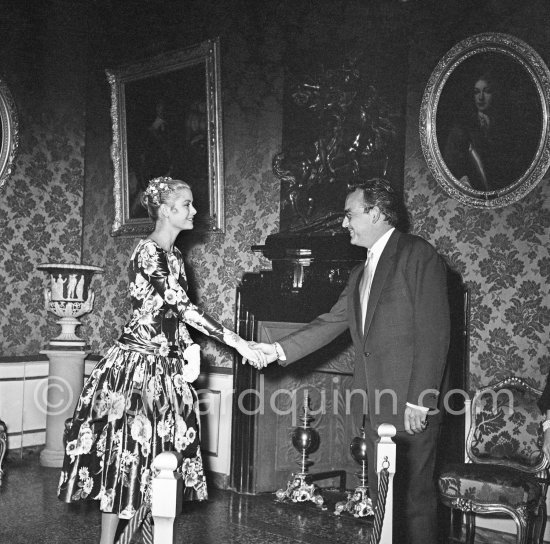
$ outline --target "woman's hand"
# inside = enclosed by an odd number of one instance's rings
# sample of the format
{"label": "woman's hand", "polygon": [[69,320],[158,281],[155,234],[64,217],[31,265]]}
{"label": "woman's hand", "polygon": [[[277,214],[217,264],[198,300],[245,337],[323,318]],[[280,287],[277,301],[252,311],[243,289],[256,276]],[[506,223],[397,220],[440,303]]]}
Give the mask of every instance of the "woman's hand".
{"label": "woman's hand", "polygon": [[264,368],[268,364],[268,360],[265,354],[259,349],[254,349],[242,338],[236,333],[224,327],[223,330],[223,339],[225,343],[238,351],[243,358],[243,364],[248,361],[251,365],[258,369]]}
{"label": "woman's hand", "polygon": [[259,350],[263,352],[267,359],[267,364],[270,364],[278,359],[277,352],[276,347],[275,349],[275,344],[259,343],[254,342],[249,340],[248,344],[252,349]]}
{"label": "woman's hand", "polygon": [[235,347],[240,354],[243,358],[243,364],[248,361],[251,365],[258,369],[261,369],[267,366],[268,362],[266,355],[260,350],[251,348],[247,342],[242,339]]}

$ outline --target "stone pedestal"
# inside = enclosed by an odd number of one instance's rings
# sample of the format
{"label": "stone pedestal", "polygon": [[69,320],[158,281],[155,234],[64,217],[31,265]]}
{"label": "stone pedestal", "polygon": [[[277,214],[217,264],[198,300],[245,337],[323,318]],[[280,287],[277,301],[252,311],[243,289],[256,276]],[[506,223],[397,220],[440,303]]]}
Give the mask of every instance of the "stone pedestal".
{"label": "stone pedestal", "polygon": [[72,417],[75,407],[83,386],[85,359],[91,351],[79,350],[59,350],[47,349],[39,352],[48,356],[49,360],[49,374],[47,392],[47,408],[46,445],[40,456],[40,462],[42,466],[51,467],[62,467],[64,452],[63,437],[65,419]]}

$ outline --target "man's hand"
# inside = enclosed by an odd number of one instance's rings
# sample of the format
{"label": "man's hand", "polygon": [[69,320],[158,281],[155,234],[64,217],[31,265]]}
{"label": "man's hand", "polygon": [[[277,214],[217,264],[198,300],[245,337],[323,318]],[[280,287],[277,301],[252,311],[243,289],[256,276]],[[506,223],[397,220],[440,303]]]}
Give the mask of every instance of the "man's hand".
{"label": "man's hand", "polygon": [[412,435],[417,434],[422,432],[426,429],[427,425],[427,421],[426,419],[427,415],[426,411],[421,410],[410,406],[406,406],[404,416],[404,426],[407,433]]}
{"label": "man's hand", "polygon": [[267,364],[271,363],[277,360],[277,354],[276,349],[274,344],[258,343],[250,341],[248,344],[252,349],[261,351],[265,356],[267,360]]}

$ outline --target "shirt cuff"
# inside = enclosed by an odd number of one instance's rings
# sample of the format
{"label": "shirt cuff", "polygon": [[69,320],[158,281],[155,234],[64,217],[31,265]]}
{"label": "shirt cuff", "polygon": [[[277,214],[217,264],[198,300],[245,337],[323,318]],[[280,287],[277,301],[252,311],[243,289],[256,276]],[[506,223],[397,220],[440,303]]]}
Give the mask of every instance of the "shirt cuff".
{"label": "shirt cuff", "polygon": [[273,344],[275,348],[278,360],[285,361],[286,361],[286,356],[281,346],[278,342],[274,342]]}
{"label": "shirt cuff", "polygon": [[426,413],[429,412],[430,408],[413,404],[408,402],[406,402],[406,406],[416,409],[418,409]]}

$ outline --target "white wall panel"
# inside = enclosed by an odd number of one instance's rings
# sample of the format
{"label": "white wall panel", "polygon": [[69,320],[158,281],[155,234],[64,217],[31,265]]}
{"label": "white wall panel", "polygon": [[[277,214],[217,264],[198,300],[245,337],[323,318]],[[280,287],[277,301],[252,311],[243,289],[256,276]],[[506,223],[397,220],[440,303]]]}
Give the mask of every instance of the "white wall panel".
{"label": "white wall panel", "polygon": [[228,374],[218,374],[212,373],[207,375],[201,375],[194,385],[199,395],[201,414],[202,439],[201,448],[206,469],[224,475],[230,475],[231,451],[231,426],[233,386],[233,376]]}
{"label": "white wall panel", "polygon": [[8,432],[8,447],[11,449],[44,444],[45,440],[46,415],[44,405],[40,400],[40,391],[45,391],[47,383],[48,367],[48,361],[20,361],[16,362],[4,362],[0,364],[0,418],[6,423]]}

